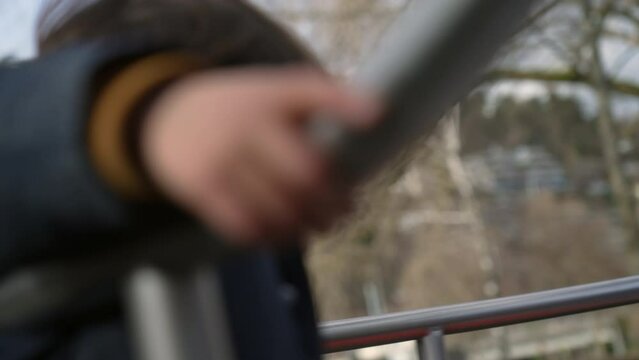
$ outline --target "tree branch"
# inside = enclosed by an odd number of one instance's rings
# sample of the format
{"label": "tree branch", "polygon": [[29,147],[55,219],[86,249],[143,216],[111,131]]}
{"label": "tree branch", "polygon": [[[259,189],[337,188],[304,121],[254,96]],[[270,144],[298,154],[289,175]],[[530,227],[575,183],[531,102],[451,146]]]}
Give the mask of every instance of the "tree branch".
{"label": "tree branch", "polygon": [[[561,82],[589,84],[589,78],[585,75],[575,71],[565,70],[567,71],[540,71],[528,70],[506,69],[495,69],[487,73],[484,78],[484,82],[491,82],[501,80],[533,80],[551,82]],[[617,80],[613,81],[609,80],[608,84],[610,89],[618,93],[633,96],[639,97],[639,84],[630,82]]]}
{"label": "tree branch", "polygon": [[534,12],[526,21],[521,28],[527,28],[536,22],[543,17],[563,1],[564,0],[552,0],[543,5]]}

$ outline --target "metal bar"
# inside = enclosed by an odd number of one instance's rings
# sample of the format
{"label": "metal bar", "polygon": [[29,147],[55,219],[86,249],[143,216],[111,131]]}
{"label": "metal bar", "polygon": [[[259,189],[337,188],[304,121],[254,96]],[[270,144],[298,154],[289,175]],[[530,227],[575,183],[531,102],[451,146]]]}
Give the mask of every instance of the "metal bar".
{"label": "metal bar", "polygon": [[418,340],[418,355],[420,360],[446,360],[446,354],[444,340],[444,334],[441,329],[436,328],[429,331],[428,335]]}
{"label": "metal bar", "polygon": [[409,340],[416,340],[426,335],[428,328],[439,328],[446,334],[460,333],[574,314],[630,304],[639,303],[639,276],[632,276],[619,279],[501,298],[384,315],[350,319],[330,322],[320,325],[320,331],[326,353]]}
{"label": "metal bar", "polygon": [[132,274],[126,284],[125,291],[130,322],[133,332],[138,358],[144,360],[231,360],[235,359],[221,291],[214,271],[209,267],[194,267],[187,270],[180,269],[168,271],[153,267],[141,267]]}
{"label": "metal bar", "polygon": [[176,333],[177,328],[177,319],[173,311],[172,297],[164,278],[158,274],[158,270],[153,268],[140,268],[131,275],[125,287],[127,311],[134,338],[135,349],[137,356],[141,359],[174,360],[183,359],[182,349],[183,345],[179,343],[179,338]]}
{"label": "metal bar", "polygon": [[402,13],[380,43],[377,50],[361,67],[355,77],[355,85],[365,91],[378,95],[385,104],[385,112],[379,125],[367,132],[355,134],[344,130],[337,122],[323,121],[321,117],[311,124],[311,134],[334,154],[336,164],[346,182],[355,182],[375,171],[414,140],[431,132],[442,115],[466,94],[480,81],[482,73],[500,47],[523,25],[536,0],[430,0],[413,2],[410,8]]}
{"label": "metal bar", "polygon": [[[3,277],[0,282],[0,331],[9,331],[48,324],[57,324],[66,317],[72,317],[77,314],[78,309],[86,310],[101,306],[105,301],[112,301],[116,299],[90,298],[87,294],[98,293],[106,287],[117,285],[141,264],[183,264],[207,261],[214,263],[231,258],[239,252],[229,248],[212,236],[209,230],[193,224],[168,224],[143,234],[132,234],[122,239],[113,239],[114,244],[106,251],[95,252],[82,257],[49,262],[16,271]],[[95,301],[94,305],[88,304]]]}

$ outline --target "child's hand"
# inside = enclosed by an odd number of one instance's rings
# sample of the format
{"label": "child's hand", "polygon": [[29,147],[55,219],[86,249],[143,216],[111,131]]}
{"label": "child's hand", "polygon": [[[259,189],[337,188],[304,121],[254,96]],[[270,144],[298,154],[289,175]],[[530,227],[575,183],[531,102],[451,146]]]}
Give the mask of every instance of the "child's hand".
{"label": "child's hand", "polygon": [[350,197],[347,189],[342,189],[334,183],[329,163],[308,139],[304,129],[304,121],[316,112],[323,111],[337,115],[355,130],[371,126],[375,117],[375,105],[354,96],[327,76],[309,68],[255,68],[204,73],[185,79],[170,87],[151,107],[144,122],[141,136],[143,161],[153,179],[170,198],[233,242],[247,245],[270,244],[295,237],[306,230],[326,228],[338,214],[344,211]]}

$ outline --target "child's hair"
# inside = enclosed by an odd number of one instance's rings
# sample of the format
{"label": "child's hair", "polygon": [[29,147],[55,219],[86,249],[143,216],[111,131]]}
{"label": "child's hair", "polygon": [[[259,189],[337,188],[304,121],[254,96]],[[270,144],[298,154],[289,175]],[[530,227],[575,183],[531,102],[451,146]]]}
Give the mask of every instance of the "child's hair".
{"label": "child's hair", "polygon": [[279,63],[301,61],[314,61],[307,51],[301,46],[284,30],[251,6],[239,0],[95,0],[86,5],[77,0],[50,0],[41,14],[38,29],[40,53],[46,53],[71,43],[111,36],[137,34],[143,34],[154,41],[176,44],[186,51],[194,52],[204,58],[210,64],[219,65],[261,63]]}

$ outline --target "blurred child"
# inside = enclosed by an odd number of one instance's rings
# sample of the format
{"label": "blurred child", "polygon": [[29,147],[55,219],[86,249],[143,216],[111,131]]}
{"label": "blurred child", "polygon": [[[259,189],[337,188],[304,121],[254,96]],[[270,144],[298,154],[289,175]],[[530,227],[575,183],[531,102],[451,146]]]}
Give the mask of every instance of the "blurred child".
{"label": "blurred child", "polygon": [[[259,252],[222,269],[236,348],[241,359],[313,359],[319,357],[314,316],[299,252],[278,249],[298,247],[306,231],[325,228],[348,207],[349,191],[337,185],[329,159],[305,135],[305,120],[318,111],[334,113],[355,131],[371,127],[375,113],[374,104],[353,94],[322,72],[305,50],[278,27],[244,2],[227,0],[101,0],[86,6],[70,1],[50,2],[42,16],[39,59],[0,70],[0,236],[0,271],[5,274],[19,267],[49,259],[80,255],[89,251],[106,251],[118,234],[184,220],[184,212],[234,245],[271,250]],[[0,334],[0,359],[122,359],[131,356],[120,313],[114,299],[111,310],[91,313],[64,323],[18,333]],[[288,296],[282,296],[281,287],[286,286]]]}

